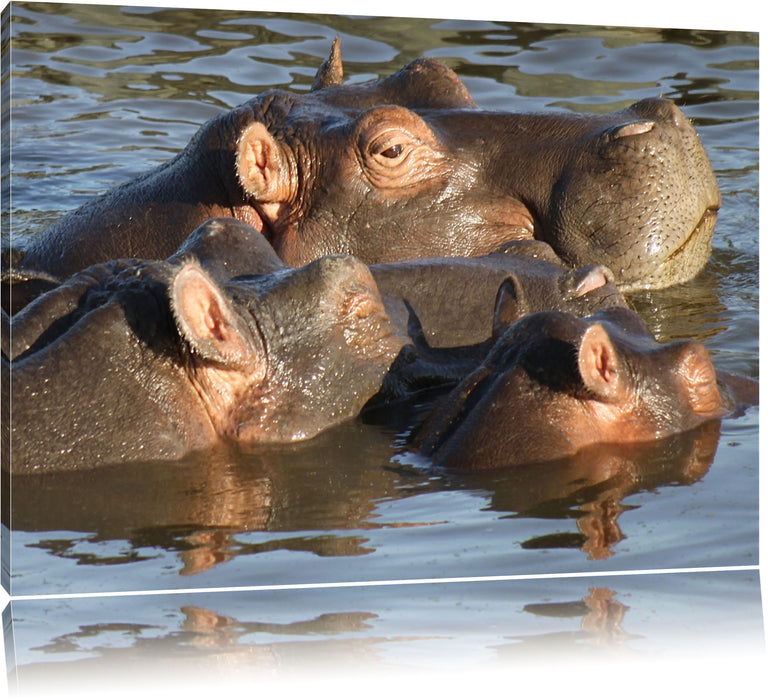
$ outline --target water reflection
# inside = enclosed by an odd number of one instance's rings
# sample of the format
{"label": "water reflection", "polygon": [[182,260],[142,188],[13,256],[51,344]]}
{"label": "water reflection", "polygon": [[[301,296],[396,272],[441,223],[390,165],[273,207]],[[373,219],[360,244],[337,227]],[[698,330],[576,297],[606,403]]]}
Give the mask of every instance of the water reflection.
{"label": "water reflection", "polygon": [[[521,546],[526,549],[572,548],[585,552],[590,560],[606,559],[615,553],[617,544],[627,536],[621,529],[618,520],[620,514],[631,507],[624,502],[629,495],[670,485],[687,485],[701,479],[712,465],[720,435],[719,423],[709,423],[694,431],[642,445],[597,445],[587,448],[572,458],[544,464],[526,465],[491,485],[490,509],[505,513],[507,517],[547,519],[555,523],[573,520],[577,531],[541,535],[522,542]],[[475,477],[451,482],[453,488],[483,488],[493,477]]]}
{"label": "water reflection", "polygon": [[[322,556],[351,556],[372,551],[363,546],[364,538],[316,533],[362,527],[374,509],[374,503],[396,488],[397,477],[392,472],[366,467],[387,462],[391,455],[391,435],[379,428],[352,422],[306,443],[241,455],[228,450],[214,451],[177,463],[137,463],[82,472],[13,478],[13,530],[89,533],[87,537],[53,539],[45,537],[33,545],[54,555],[96,565],[125,563],[150,550],[177,551],[182,563],[181,574],[197,573],[240,556],[279,550],[306,551]],[[95,546],[107,540],[126,540],[130,548],[121,555],[107,558],[94,555]],[[262,543],[240,544],[234,538],[239,532],[289,532]]]}
{"label": "water reflection", "polygon": [[629,607],[618,600],[616,591],[603,587],[589,589],[588,594],[580,600],[529,604],[524,607],[524,611],[539,616],[564,619],[570,622],[579,618],[579,629],[570,628],[560,632],[542,633],[516,637],[514,643],[501,646],[498,651],[500,660],[508,660],[517,654],[521,656],[528,652],[558,653],[567,650],[577,648],[581,643],[597,651],[615,652],[627,650],[627,641],[640,638],[626,631],[625,617]]}
{"label": "water reflection", "polygon": [[[374,518],[384,504],[431,492],[451,491],[474,494],[502,517],[544,519],[550,532],[521,541],[523,549],[577,548],[593,561],[611,557],[624,536],[617,519],[629,507],[624,501],[632,494],[668,485],[689,484],[703,477],[714,461],[720,426],[713,422],[696,431],[643,445],[593,447],[567,460],[478,475],[440,475],[433,469],[392,466],[391,459],[403,444],[388,431],[353,421],[306,444],[258,451],[254,454],[212,453],[183,463],[126,465],[87,473],[60,473],[14,478],[13,529],[42,533],[61,531],[88,534],[72,537],[46,535],[27,545],[90,567],[124,564],[154,557],[157,551],[175,552],[183,575],[199,574],[238,557],[255,557],[276,551],[307,552],[320,557],[353,557],[372,553],[378,550],[370,535],[375,529],[435,526],[435,522],[406,522],[394,518]],[[577,531],[559,533],[552,530],[571,519]],[[251,532],[273,533],[259,542],[242,536]],[[446,516],[441,512],[436,526],[446,527]],[[106,541],[127,544],[105,548]],[[400,565],[395,576],[407,576]]]}
{"label": "water reflection", "polygon": [[628,295],[628,301],[634,310],[642,316],[659,342],[664,343],[691,337],[706,343],[720,332],[725,330],[730,321],[729,311],[720,299],[719,276],[712,269],[706,268],[692,281],[663,290],[645,291]]}
{"label": "water reflection", "polygon": [[72,692],[119,686],[131,691],[168,682],[183,691],[188,684],[217,683],[222,693],[226,682],[255,682],[325,677],[346,680],[350,674],[392,672],[423,669],[443,672],[517,670],[521,661],[555,664],[576,659],[607,665],[624,656],[639,659],[654,671],[660,660],[679,653],[688,661],[691,650],[706,657],[710,650],[724,653],[729,663],[763,648],[759,577],[752,571],[574,580],[472,582],[322,589],[184,594],[132,598],[14,601],[5,614],[6,648],[12,650],[10,678],[20,695],[66,686]]}

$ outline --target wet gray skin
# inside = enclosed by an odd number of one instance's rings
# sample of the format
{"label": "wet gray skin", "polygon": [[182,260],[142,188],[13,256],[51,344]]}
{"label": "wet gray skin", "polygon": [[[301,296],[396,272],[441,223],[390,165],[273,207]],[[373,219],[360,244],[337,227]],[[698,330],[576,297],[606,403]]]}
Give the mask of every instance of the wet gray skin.
{"label": "wet gray skin", "polygon": [[364,403],[380,389],[383,378],[405,343],[389,321],[368,268],[350,256],[329,256],[299,268],[217,283],[195,262],[116,262],[114,274],[92,268],[32,303],[25,312],[40,304],[57,318],[37,337],[23,315],[18,337],[11,326],[11,364],[3,356],[4,392],[12,392],[13,422],[2,431],[12,454],[12,473],[85,468],[124,461],[170,459],[223,442],[238,444],[289,442],[313,436],[329,426],[357,415]]}
{"label": "wet gray skin", "polygon": [[[534,241],[516,241],[502,246],[495,252],[479,257],[426,258],[403,262],[374,264],[370,267],[389,313],[398,328],[410,328],[413,322],[419,325],[429,346],[439,348],[465,346],[490,340],[494,332],[535,311],[557,309],[584,316],[610,306],[625,306],[625,301],[618,291],[611,271],[600,265],[590,265],[575,269],[566,267],[546,243]],[[500,313],[494,318],[496,308]]]}
{"label": "wet gray skin", "polygon": [[[435,348],[467,347],[491,340],[495,322],[505,326],[536,310],[557,309],[584,316],[605,307],[626,305],[616,287],[611,271],[598,264],[570,270],[545,242],[517,241],[505,244],[493,253],[475,258],[458,257],[428,258],[402,262],[373,264],[369,266],[389,315],[397,328]],[[215,281],[225,281],[243,275],[260,275],[287,269],[267,240],[253,227],[232,218],[216,218],[199,225],[168,262],[194,258]],[[51,296],[19,312],[14,318],[14,349],[3,349],[9,357],[14,357],[29,346],[28,335],[34,340],[60,315],[63,297],[75,305],[79,296],[69,292]],[[131,258],[93,266],[88,273],[68,282],[68,289],[87,287],[103,275],[113,275],[118,268],[145,263]],[[501,318],[493,319],[498,293],[509,296],[511,303],[500,305]],[[59,287],[60,283],[52,281],[49,288]]]}
{"label": "wet gray skin", "polygon": [[[11,378],[14,403],[14,457],[22,464],[57,469],[136,459],[170,459],[222,439],[249,443],[288,442],[309,437],[359,412],[363,406],[390,403],[418,391],[454,383],[474,368],[491,346],[493,334],[535,308],[598,309],[622,302],[606,269],[598,266],[575,272],[553,262],[554,254],[544,243],[520,242],[482,260],[447,258],[415,263],[374,265],[374,275],[355,258],[327,257],[302,268],[287,268],[260,233],[235,219],[216,219],[199,226],[176,253],[165,261],[119,260],[91,267],[32,302],[14,317],[11,332],[3,332],[3,354],[14,363]],[[445,302],[458,298],[458,313],[451,319]],[[375,278],[383,280],[386,290],[382,296]],[[183,410],[188,401],[202,410]]]}
{"label": "wet gray skin", "polygon": [[417,435],[418,449],[439,464],[454,471],[474,471],[550,461],[573,455],[596,444],[627,444],[644,443],[693,429],[741,407],[758,403],[758,383],[715,370],[706,349],[695,340],[658,345],[638,315],[626,308],[610,308],[583,319],[561,312],[541,312],[527,316],[504,331],[482,364],[439,402]]}
{"label": "wet gray skin", "polygon": [[[28,250],[5,251],[6,278],[13,267],[21,284],[28,269],[62,278],[97,262],[132,257],[163,259],[171,255],[194,228],[211,217],[230,216],[245,221],[264,233],[285,263],[296,267],[326,254],[354,254],[367,264],[422,257],[483,255],[516,238],[548,241],[565,263],[575,267],[599,263],[611,268],[623,290],[668,286],[692,278],[706,263],[720,199],[717,184],[697,134],[681,111],[666,99],[645,99],[626,109],[604,115],[525,114],[479,110],[455,72],[430,59],[417,59],[389,77],[359,85],[344,85],[337,42],[309,94],[299,95],[273,89],[206,123],[176,157],[157,168],[83,205],[35,237]],[[37,292],[16,295],[20,305]]]}

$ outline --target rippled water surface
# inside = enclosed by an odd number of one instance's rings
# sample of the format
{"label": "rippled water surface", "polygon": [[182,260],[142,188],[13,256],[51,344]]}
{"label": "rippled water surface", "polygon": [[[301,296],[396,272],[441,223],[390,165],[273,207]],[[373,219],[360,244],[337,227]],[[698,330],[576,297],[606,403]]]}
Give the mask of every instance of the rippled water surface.
{"label": "rippled water surface", "polygon": [[[246,455],[210,455],[179,464],[129,465],[93,473],[14,481],[12,492],[11,583],[16,595],[335,581],[354,581],[756,564],[758,560],[758,411],[754,409],[715,426],[634,452],[595,452],[558,467],[476,476],[433,474],[405,448],[406,433],[355,421],[304,445]],[[758,377],[758,39],[756,34],[507,24],[502,22],[391,19],[33,4],[13,5],[11,30],[11,218],[3,234],[25,239],[89,198],[168,159],[186,143],[203,121],[271,87],[306,92],[335,35],[341,37],[346,81],[359,82],[389,74],[417,56],[435,57],[456,70],[482,108],[602,112],[620,109],[641,98],[659,95],[675,100],[694,121],[717,174],[723,198],[711,262],[697,280],[673,289],[636,295],[632,301],[662,341],[693,336],[707,344],[720,368]]]}

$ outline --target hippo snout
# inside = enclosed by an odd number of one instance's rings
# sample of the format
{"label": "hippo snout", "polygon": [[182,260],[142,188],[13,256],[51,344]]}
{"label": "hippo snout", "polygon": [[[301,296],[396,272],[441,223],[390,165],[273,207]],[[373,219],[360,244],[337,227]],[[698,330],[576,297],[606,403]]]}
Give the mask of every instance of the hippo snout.
{"label": "hippo snout", "polygon": [[690,121],[680,108],[675,105],[672,101],[658,97],[652,98],[645,98],[633,104],[631,110],[640,116],[663,124],[672,123],[675,127],[689,126]]}

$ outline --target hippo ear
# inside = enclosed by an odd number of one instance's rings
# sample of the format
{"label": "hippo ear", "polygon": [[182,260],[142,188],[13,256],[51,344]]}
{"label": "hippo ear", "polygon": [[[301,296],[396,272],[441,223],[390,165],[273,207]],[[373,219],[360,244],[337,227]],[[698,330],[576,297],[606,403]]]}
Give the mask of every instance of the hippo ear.
{"label": "hippo ear", "polygon": [[223,292],[197,264],[189,263],[182,267],[174,277],[171,297],[172,309],[180,332],[196,356],[237,369],[255,367],[258,353],[244,321],[235,314]]}
{"label": "hippo ear", "polygon": [[407,333],[415,346],[423,350],[429,350],[431,349],[426,338],[422,324],[414,309],[408,301],[404,300],[405,307],[408,313],[407,328]]}
{"label": "hippo ear", "polygon": [[580,298],[593,291],[600,289],[609,283],[614,281],[614,275],[608,268],[596,264],[572,269],[562,274],[559,279],[559,286],[565,299],[570,300]]}
{"label": "hippo ear", "polygon": [[715,417],[725,413],[725,406],[719,390],[715,369],[707,351],[701,344],[693,341],[683,344],[677,373],[687,392],[691,408],[698,415],[704,417]]}
{"label": "hippo ear", "polygon": [[621,364],[618,358],[617,352],[606,330],[596,322],[587,329],[581,339],[578,351],[578,368],[585,387],[597,398],[604,401],[613,401],[619,398],[623,389],[621,373]]}
{"label": "hippo ear", "polygon": [[343,85],[344,73],[341,56],[340,41],[339,37],[335,37],[329,56],[320,66],[315,76],[311,90],[315,91],[331,85]]}
{"label": "hippo ear", "polygon": [[492,334],[492,339],[496,340],[511,325],[528,314],[531,310],[524,290],[518,279],[511,274],[501,284],[498,290],[495,303]]}
{"label": "hippo ear", "polygon": [[278,203],[290,201],[295,190],[296,176],[275,138],[271,134],[262,122],[252,122],[243,131],[238,140],[236,159],[236,167],[239,182],[246,194],[260,203]]}

